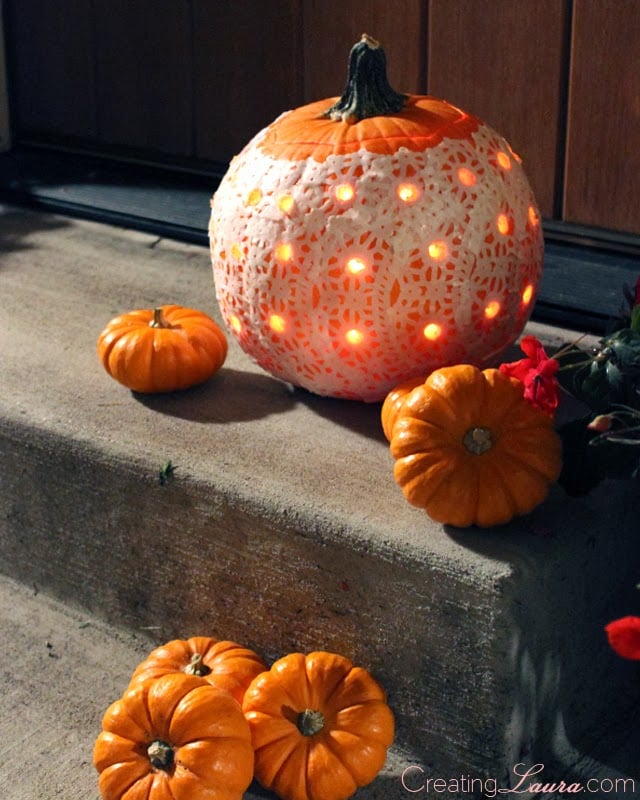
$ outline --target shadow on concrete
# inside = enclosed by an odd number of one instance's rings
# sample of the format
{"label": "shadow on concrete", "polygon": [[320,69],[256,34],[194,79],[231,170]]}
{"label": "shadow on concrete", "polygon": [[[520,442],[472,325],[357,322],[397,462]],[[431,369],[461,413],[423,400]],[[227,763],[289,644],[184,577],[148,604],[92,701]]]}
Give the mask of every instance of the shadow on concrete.
{"label": "shadow on concrete", "polygon": [[[599,488],[587,498],[569,498],[556,486],[545,503],[520,520],[492,530],[445,528],[452,541],[480,555],[508,564],[517,580],[504,623],[515,632],[507,653],[520,690],[513,711],[515,741],[521,744],[516,756],[527,763],[545,763],[545,780],[581,781],[587,764],[609,788],[620,776],[634,779],[640,786],[640,727],[637,723],[637,708],[640,701],[640,675],[637,664],[617,657],[609,647],[603,627],[613,619],[640,612],[640,594],[635,587],[640,577],[640,545],[633,507],[638,508],[628,484],[620,480]],[[605,796],[620,796],[612,791]]]}
{"label": "shadow on concrete", "polygon": [[38,213],[18,207],[2,205],[2,200],[0,195],[0,253],[5,253],[33,249],[38,245],[27,240],[31,235],[40,231],[52,231],[68,227],[71,223],[61,218]]}
{"label": "shadow on concrete", "polygon": [[367,403],[359,401],[332,398],[319,396],[300,388],[295,388],[293,395],[297,400],[305,405],[314,413],[329,420],[358,434],[375,440],[386,441],[382,429],[380,419],[381,403]]}
{"label": "shadow on concrete", "polygon": [[205,383],[187,390],[163,394],[148,394],[132,393],[135,399],[143,405],[156,412],[203,424],[223,424],[261,419],[274,414],[285,413],[295,405],[296,399],[287,385],[267,375],[246,372],[224,367],[220,371]]}

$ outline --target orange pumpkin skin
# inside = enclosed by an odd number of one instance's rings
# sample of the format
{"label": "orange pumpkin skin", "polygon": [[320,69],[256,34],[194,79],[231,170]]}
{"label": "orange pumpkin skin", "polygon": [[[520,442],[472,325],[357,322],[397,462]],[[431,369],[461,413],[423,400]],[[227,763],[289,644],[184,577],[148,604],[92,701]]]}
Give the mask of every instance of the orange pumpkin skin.
{"label": "orange pumpkin skin", "polygon": [[180,674],[170,674],[162,677],[137,684],[107,709],[103,719],[102,728],[94,747],[94,765],[99,773],[99,789],[104,800],[239,800],[252,781],[254,759],[248,725],[237,702],[229,694],[216,689],[195,676]]}
{"label": "orange pumpkin skin", "polygon": [[131,685],[170,673],[181,673],[195,675],[216,688],[226,691],[241,704],[247,686],[256,676],[267,669],[263,661],[254,651],[227,640],[219,641],[209,637],[192,637],[186,640],[173,640],[153,650],[148,656],[135,670],[131,679]]}
{"label": "orange pumpkin skin", "polygon": [[368,672],[341,656],[325,652],[316,652],[306,655],[296,653],[288,655],[274,663],[269,671],[257,677],[248,688],[243,703],[243,709],[250,726],[255,750],[255,777],[265,787],[274,791],[284,800],[344,800],[374,779],[385,763],[386,753],[394,738],[394,717],[386,702],[384,691]]}
{"label": "orange pumpkin skin", "polygon": [[552,483],[557,480],[561,466],[561,443],[550,416],[532,405],[524,398],[521,383],[493,369],[482,370],[465,364],[438,369],[406,395],[392,429],[390,448],[395,461],[394,476],[409,503],[425,509],[435,521],[460,527],[475,525],[486,527],[506,523],[514,517],[529,512],[544,500]]}
{"label": "orange pumpkin skin", "polygon": [[402,110],[355,121],[326,117],[335,97],[286,112],[260,133],[234,158],[211,203],[210,242],[216,296],[226,325],[242,347],[264,369],[283,380],[322,395],[369,401],[381,400],[395,386],[417,373],[425,375],[446,364],[465,362],[487,367],[516,340],[532,311],[542,271],[543,237],[536,201],[521,164],[505,139],[484,123],[443,100],[409,94]]}
{"label": "orange pumpkin skin", "polygon": [[389,392],[384,401],[381,410],[381,421],[384,434],[388,441],[391,441],[394,426],[403,406],[407,396],[412,389],[424,382],[424,378],[414,377],[405,381],[397,386]]}
{"label": "orange pumpkin skin", "polygon": [[121,315],[111,320],[99,336],[97,348],[99,357],[106,371],[116,380],[131,390],[142,393],[156,393],[182,390],[205,381],[221,368],[227,356],[227,339],[220,326],[203,312],[175,305],[166,305],[154,310],[136,310]]}

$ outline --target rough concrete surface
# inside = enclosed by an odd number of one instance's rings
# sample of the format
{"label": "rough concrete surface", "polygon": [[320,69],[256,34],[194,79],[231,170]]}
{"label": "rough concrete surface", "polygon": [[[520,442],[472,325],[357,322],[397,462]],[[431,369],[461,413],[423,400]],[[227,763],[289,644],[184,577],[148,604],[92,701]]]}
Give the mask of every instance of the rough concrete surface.
{"label": "rough concrete surface", "polygon": [[[3,743],[3,763],[0,772],[0,796],[5,800],[98,800],[97,775],[92,763],[93,747],[104,711],[123,691],[134,668],[153,646],[152,631],[134,631],[116,627],[75,607],[60,603],[41,593],[37,589],[0,576],[0,621],[3,643],[0,653],[0,676],[2,688],[2,705],[0,709],[0,736]],[[400,777],[407,758],[395,748],[390,752],[387,765],[374,783],[356,793],[353,800],[385,800],[405,796]],[[245,800],[276,800],[275,796],[254,783],[245,795]]]}
{"label": "rough concrete surface", "polygon": [[[45,763],[34,733],[48,720],[70,720],[55,740],[65,753],[85,753],[107,697],[80,713],[75,703],[98,682],[108,695],[120,684],[122,669],[146,642],[203,633],[242,641],[270,660],[293,650],[335,649],[369,668],[387,689],[399,726],[389,773],[358,796],[410,797],[398,780],[402,769],[414,762],[432,776],[478,775],[514,785],[513,764],[545,762],[548,780],[596,773],[637,775],[637,761],[614,739],[638,733],[628,722],[640,697],[638,668],[612,656],[603,638],[602,626],[613,617],[633,612],[640,565],[638,502],[625,485],[606,485],[588,498],[569,499],[557,489],[532,515],[495,531],[455,531],[434,524],[404,501],[392,478],[391,459],[379,425],[380,406],[319,398],[286,386],[262,372],[232,342],[224,369],[206,384],[184,393],[152,397],[135,396],[104,374],[94,351],[97,336],[110,317],[129,309],[176,301],[217,315],[207,251],[134,232],[6,207],[0,217],[0,318],[0,571],[25,588],[9,592],[26,620],[51,613],[70,632],[70,652],[82,649],[82,637],[95,633],[92,669],[73,667],[73,679],[89,685],[38,687],[36,710],[29,709],[31,679],[3,666],[3,680],[24,711],[21,737],[37,780],[46,780]],[[0,797],[75,796],[58,770],[59,790]],[[23,625],[6,622],[10,642],[29,647]],[[161,486],[157,472],[170,459],[176,468],[174,476]],[[62,670],[61,660],[46,652],[46,667]],[[74,628],[87,614],[92,624]],[[548,337],[556,333],[530,326]]]}

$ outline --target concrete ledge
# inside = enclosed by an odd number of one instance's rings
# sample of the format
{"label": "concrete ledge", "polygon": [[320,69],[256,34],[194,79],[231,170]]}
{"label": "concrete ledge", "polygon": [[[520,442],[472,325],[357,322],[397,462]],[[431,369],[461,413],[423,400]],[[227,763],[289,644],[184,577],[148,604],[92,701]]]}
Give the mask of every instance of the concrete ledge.
{"label": "concrete ledge", "polygon": [[[385,686],[398,720],[398,744],[393,757],[393,776],[358,794],[364,798],[409,796],[398,779],[404,764],[416,763],[432,776],[488,775],[508,787],[516,762],[546,763],[549,781],[600,769],[638,775],[636,763],[613,763],[611,731],[622,731],[640,696],[637,668],[611,656],[601,632],[607,620],[638,608],[634,588],[640,576],[638,502],[627,485],[606,485],[588,498],[571,501],[558,490],[533,514],[499,530],[485,532],[444,530],[406,503],[393,481],[390,456],[379,426],[379,406],[317,398],[268,378],[231,343],[227,365],[210,382],[183,394],[140,399],[109,379],[97,361],[94,341],[110,317],[126,309],[171,302],[194,306],[217,316],[207,250],[91,223],[6,208],[0,220],[2,296],[0,426],[0,571],[120,630],[151,631],[154,642],[203,632],[239,640],[271,659],[293,650],[335,649],[369,668]],[[173,479],[160,486],[157,472],[168,459],[177,467]]]}

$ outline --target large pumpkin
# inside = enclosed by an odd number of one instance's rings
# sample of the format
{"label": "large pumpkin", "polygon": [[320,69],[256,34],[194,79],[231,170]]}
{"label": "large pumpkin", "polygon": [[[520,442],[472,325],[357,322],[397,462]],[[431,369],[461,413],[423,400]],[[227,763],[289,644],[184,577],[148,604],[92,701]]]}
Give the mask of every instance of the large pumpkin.
{"label": "large pumpkin", "polygon": [[393,386],[417,374],[423,375],[440,366],[463,361],[485,367],[517,338],[531,312],[541,274],[543,246],[539,212],[520,161],[503,138],[476,117],[434,97],[398,94],[387,84],[384,51],[366,35],[351,51],[348,82],[343,97],[315,102],[284,114],[257,135],[232,162],[212,201],[210,244],[217,298],[226,323],[244,350],[266,370],[284,380],[319,394],[370,401],[382,399]]}

